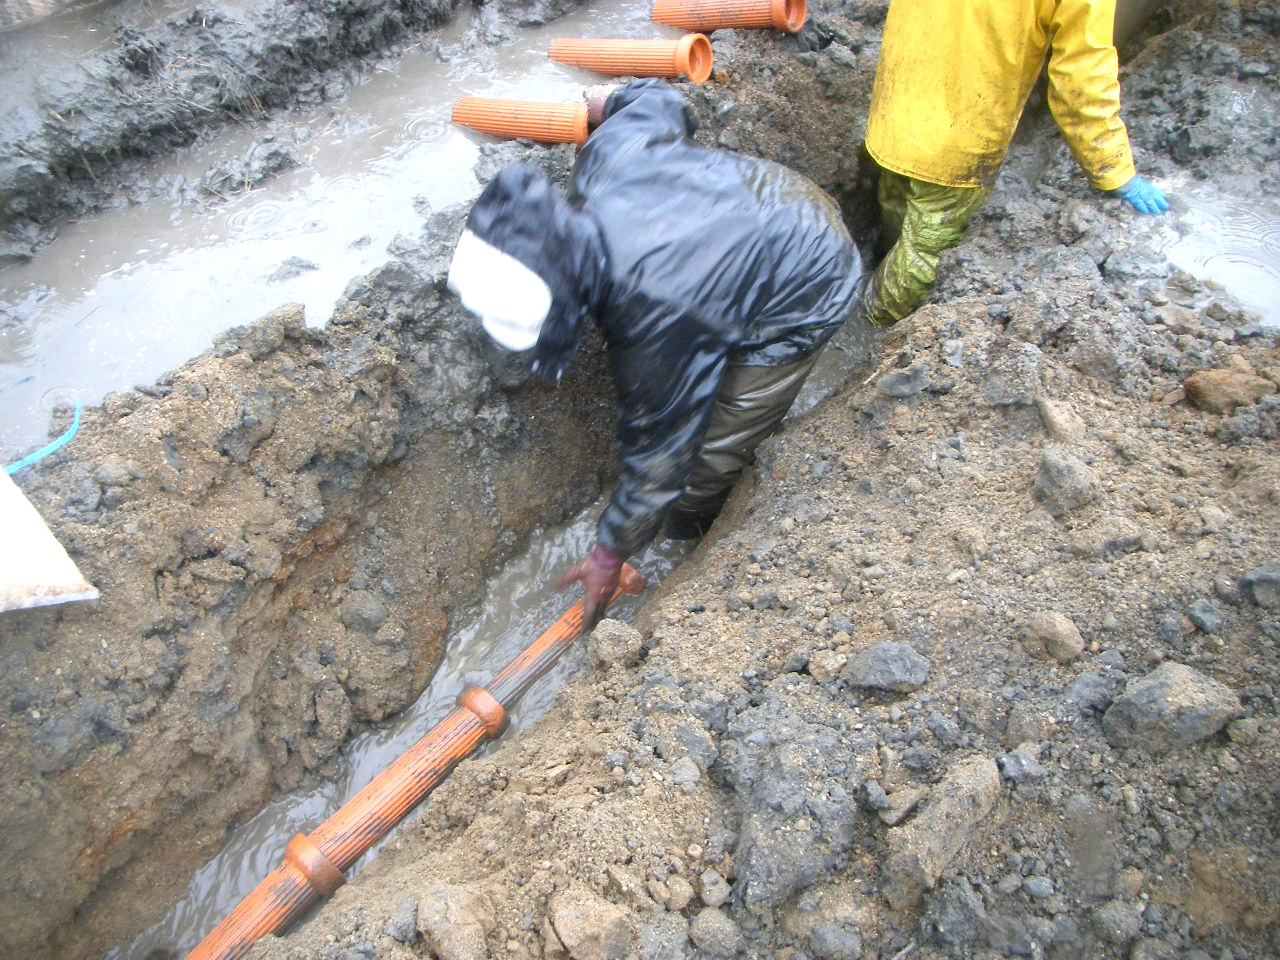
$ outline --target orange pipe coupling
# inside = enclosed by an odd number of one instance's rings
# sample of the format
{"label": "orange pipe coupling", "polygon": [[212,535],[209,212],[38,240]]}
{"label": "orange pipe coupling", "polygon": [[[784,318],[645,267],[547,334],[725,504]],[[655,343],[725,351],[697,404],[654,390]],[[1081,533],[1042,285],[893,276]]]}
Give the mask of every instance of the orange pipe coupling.
{"label": "orange pipe coupling", "polygon": [[712,49],[708,37],[699,33],[691,33],[675,40],[645,40],[558,38],[552,40],[549,51],[550,59],[594,72],[611,76],[656,77],[670,78],[684,75],[693,83],[704,83],[711,75],[713,63]]}
{"label": "orange pipe coupling", "polygon": [[770,28],[789,33],[795,33],[803,27],[806,19],[806,0],[656,0],[651,9],[651,20],[669,25],[705,33],[724,28]]}
{"label": "orange pipe coupling", "polygon": [[455,102],[451,117],[453,122],[493,136],[509,138],[523,137],[546,143],[574,143],[580,146],[585,143],[588,135],[587,104],[527,101],[465,96]]}
{"label": "orange pipe coupling", "polygon": [[[288,842],[282,863],[250,892],[188,956],[186,960],[238,960],[260,936],[283,931],[319,900],[330,895],[345,881],[345,871],[448,776],[452,769],[487,739],[498,739],[509,725],[507,709],[574,641],[582,627],[583,605],[581,599],[495,677],[487,689],[471,685],[459,695],[453,711],[308,836],[299,833]],[[623,592],[638,594],[644,589],[644,581],[631,565],[623,565],[621,583],[612,600]]]}

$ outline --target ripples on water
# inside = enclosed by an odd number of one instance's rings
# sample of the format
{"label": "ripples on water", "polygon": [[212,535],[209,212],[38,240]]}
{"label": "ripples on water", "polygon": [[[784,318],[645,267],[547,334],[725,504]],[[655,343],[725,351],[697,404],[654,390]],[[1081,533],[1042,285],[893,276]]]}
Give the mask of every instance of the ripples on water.
{"label": "ripples on water", "polygon": [[1196,183],[1173,189],[1174,205],[1168,222],[1157,227],[1153,233],[1156,246],[1173,265],[1200,279],[1216,282],[1245,307],[1258,313],[1267,326],[1280,329],[1280,204],[1260,198],[1245,201],[1204,184]]}

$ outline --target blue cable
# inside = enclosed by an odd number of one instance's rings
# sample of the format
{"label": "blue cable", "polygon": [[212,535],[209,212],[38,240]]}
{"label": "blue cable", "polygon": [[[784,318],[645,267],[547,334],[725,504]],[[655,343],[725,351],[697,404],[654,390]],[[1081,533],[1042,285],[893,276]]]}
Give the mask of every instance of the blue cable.
{"label": "blue cable", "polygon": [[11,475],[56,451],[69,442],[79,429],[81,410],[81,402],[77,396],[75,403],[73,421],[66,431],[58,438],[45,446],[23,458],[5,467],[6,474]]}

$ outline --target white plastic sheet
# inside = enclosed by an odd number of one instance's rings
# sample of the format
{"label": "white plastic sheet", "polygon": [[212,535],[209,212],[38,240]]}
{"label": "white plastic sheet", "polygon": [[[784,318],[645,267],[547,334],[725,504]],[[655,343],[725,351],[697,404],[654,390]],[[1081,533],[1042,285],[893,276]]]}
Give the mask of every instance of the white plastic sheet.
{"label": "white plastic sheet", "polygon": [[0,611],[16,610],[77,600],[96,599],[100,594],[83,576],[34,507],[8,475],[0,470],[0,607]]}

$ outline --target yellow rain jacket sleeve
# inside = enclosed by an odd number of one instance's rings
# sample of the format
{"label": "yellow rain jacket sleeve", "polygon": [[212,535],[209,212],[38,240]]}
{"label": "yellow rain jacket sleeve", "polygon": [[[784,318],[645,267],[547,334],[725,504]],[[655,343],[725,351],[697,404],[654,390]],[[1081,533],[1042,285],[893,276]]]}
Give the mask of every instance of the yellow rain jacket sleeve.
{"label": "yellow rain jacket sleeve", "polygon": [[881,166],[916,179],[947,186],[977,186],[994,175],[1004,157],[1030,91],[1048,54],[1049,106],[1077,160],[1096,188],[1107,191],[1126,183],[1135,173],[1127,132],[1120,115],[1117,55],[1112,40],[1116,0],[892,0],[887,18],[866,133],[866,147]]}

